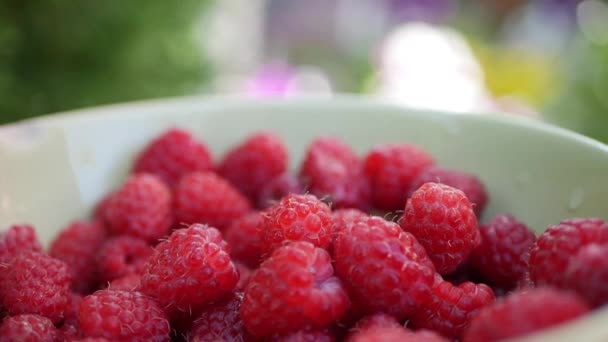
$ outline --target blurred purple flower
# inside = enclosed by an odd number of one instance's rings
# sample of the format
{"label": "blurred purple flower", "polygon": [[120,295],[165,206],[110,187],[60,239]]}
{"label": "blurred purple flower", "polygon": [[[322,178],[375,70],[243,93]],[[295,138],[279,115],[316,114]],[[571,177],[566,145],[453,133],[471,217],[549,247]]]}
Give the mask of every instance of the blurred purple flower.
{"label": "blurred purple flower", "polygon": [[454,1],[448,0],[385,0],[386,2],[387,9],[394,20],[402,22],[405,21],[422,21],[436,23],[444,21],[451,14],[454,9]]}
{"label": "blurred purple flower", "polygon": [[248,93],[254,96],[263,97],[270,97],[283,96],[288,94],[290,82],[294,75],[294,69],[285,63],[281,62],[273,62],[261,67],[249,82],[247,89]]}

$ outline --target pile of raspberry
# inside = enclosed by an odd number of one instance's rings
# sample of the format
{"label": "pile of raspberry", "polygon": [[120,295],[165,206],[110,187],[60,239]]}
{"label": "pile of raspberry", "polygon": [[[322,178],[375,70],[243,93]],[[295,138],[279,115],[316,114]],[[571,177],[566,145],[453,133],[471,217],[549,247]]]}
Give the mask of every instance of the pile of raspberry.
{"label": "pile of raspberry", "polygon": [[63,229],[44,252],[33,226],[16,224],[0,235],[0,341],[357,341],[441,341],[488,342],[522,336],[571,321],[608,302],[608,223],[596,218],[568,219],[550,227],[539,237],[510,214],[501,215],[481,226],[478,221],[489,199],[480,179],[464,172],[438,166],[427,152],[409,144],[384,144],[372,148],[363,159],[341,140],[324,136],[311,142],[296,173],[290,172],[288,151],[279,135],[259,132],[230,150],[217,163],[203,143],[184,130],[172,129],[155,138],[137,154],[130,177],[99,202],[90,218],[76,221]]}

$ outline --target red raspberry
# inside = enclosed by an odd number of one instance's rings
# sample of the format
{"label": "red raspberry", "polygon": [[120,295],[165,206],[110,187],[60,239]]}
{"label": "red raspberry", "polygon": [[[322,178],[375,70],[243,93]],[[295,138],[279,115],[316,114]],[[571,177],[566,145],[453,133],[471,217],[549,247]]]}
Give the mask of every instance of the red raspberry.
{"label": "red raspberry", "polygon": [[61,341],[71,342],[74,341],[81,341],[84,335],[77,325],[64,323],[59,329],[59,333],[62,337]]}
{"label": "red raspberry", "polygon": [[174,185],[179,181],[181,177],[191,172],[211,170],[212,166],[211,156],[206,147],[195,139],[192,135],[187,132],[180,129],[171,129],[155,139],[140,153],[135,162],[133,171],[136,173],[149,173],[157,175],[170,186]]}
{"label": "red raspberry", "polygon": [[424,249],[411,234],[402,231],[396,223],[386,221],[378,217],[370,217],[358,221],[349,226],[346,231],[337,238],[334,245],[334,261],[337,274],[344,283],[355,302],[362,306],[370,313],[383,312],[393,315],[400,319],[409,316],[430,298],[435,271],[432,262],[428,258]]}
{"label": "red raspberry", "polygon": [[114,279],[110,283],[107,289],[118,290],[131,291],[135,291],[138,287],[140,283],[141,279],[141,275],[136,273],[131,273],[122,277]]}
{"label": "red raspberry", "polygon": [[533,246],[536,239],[535,234],[523,224],[519,222],[511,216],[502,215],[496,217],[494,220],[480,229],[481,241],[480,245],[472,251],[470,258],[471,262],[484,278],[496,285],[502,286],[506,288],[513,288],[524,275],[528,267],[529,250]]}
{"label": "red raspberry", "polygon": [[206,307],[204,311],[194,320],[193,325],[188,335],[187,341],[200,342],[233,341],[245,341],[247,334],[240,317],[239,312],[243,299],[243,293],[236,293],[219,302]]}
{"label": "red raspberry", "polygon": [[81,302],[79,314],[79,321],[81,329],[89,337],[100,337],[112,340],[131,341],[169,341],[170,325],[164,313],[158,304],[153,300],[138,292],[107,290],[102,290],[86,297]]}
{"label": "red raspberry", "polygon": [[258,212],[252,212],[241,217],[233,221],[223,234],[226,241],[230,247],[232,258],[252,268],[257,268],[262,260],[262,244],[260,235],[258,233],[259,226],[262,221],[262,215]]}
{"label": "red raspberry", "polygon": [[474,317],[465,333],[463,341],[468,342],[490,342],[522,336],[574,319],[587,313],[589,309],[581,299],[572,293],[560,291],[548,288],[538,288],[519,292],[514,292],[508,296],[498,300],[493,304],[484,308]]}
{"label": "red raspberry", "polygon": [[412,332],[400,326],[388,326],[384,327],[372,327],[372,328],[359,331],[351,335],[347,340],[349,342],[448,342],[448,341],[434,332],[430,331],[422,331]]}
{"label": "red raspberry", "polygon": [[271,342],[334,342],[335,340],[334,336],[327,330],[302,329],[301,330],[284,335],[276,336],[271,337],[268,341]]}
{"label": "red raspberry", "polygon": [[402,209],[405,205],[408,193],[415,178],[425,169],[433,165],[434,161],[427,153],[415,146],[406,144],[381,144],[373,148],[366,157],[364,163],[364,170],[371,183],[372,193],[372,203],[376,208],[389,211]]}
{"label": "red raspberry", "polygon": [[245,265],[238,262],[234,262],[238,270],[239,274],[239,280],[235,288],[235,291],[238,291],[243,292],[248,284],[252,274],[253,274],[253,270],[252,270]]}
{"label": "red raspberry", "polygon": [[562,286],[564,281],[564,276],[567,270],[569,260],[576,255],[581,248],[587,245],[595,243],[600,244],[608,243],[608,224],[600,219],[591,218],[587,219],[576,219],[566,220],[557,225],[549,227],[537,240],[531,250],[529,263],[531,279],[538,285],[545,285]]}
{"label": "red raspberry", "polygon": [[349,299],[340,282],[333,274],[330,255],[324,250],[316,247],[310,243],[301,241],[291,243],[277,249],[271,255],[252,276],[246,289],[243,303],[240,311],[243,322],[248,330],[257,337],[261,337],[292,332],[306,327],[323,328],[340,318],[345,312],[349,304]]}
{"label": "red raspberry", "polygon": [[104,338],[94,337],[88,337],[80,339],[77,340],[73,340],[73,342],[116,342]]}
{"label": "red raspberry", "polygon": [[395,317],[393,316],[381,313],[377,313],[370,316],[367,316],[358,321],[352,331],[360,331],[377,328],[403,327]]}
{"label": "red raspberry", "polygon": [[273,134],[269,133],[263,132],[251,136],[240,145],[236,147],[229,152],[219,166],[219,174],[229,181],[252,201],[256,201],[265,184],[275,177],[281,175],[287,170],[288,164],[288,152],[281,138]]}
{"label": "red raspberry", "polygon": [[31,251],[42,251],[42,249],[35,231],[31,225],[12,225],[7,231],[0,233],[0,263],[7,263],[19,252],[30,250]]}
{"label": "red raspberry", "polygon": [[488,198],[485,187],[481,181],[476,177],[459,171],[436,167],[431,167],[421,172],[415,179],[414,179],[410,188],[410,195],[421,186],[426,183],[431,182],[444,184],[460,190],[465,194],[471,203],[476,214],[479,217],[487,204]]}
{"label": "red raspberry", "polygon": [[284,173],[271,179],[262,187],[257,198],[257,207],[263,209],[272,206],[281,199],[291,193],[294,194],[303,194],[304,190],[298,179],[290,173]]}
{"label": "red raspberry", "polygon": [[263,251],[270,253],[273,250],[279,247],[288,241],[307,241],[321,248],[328,248],[331,241],[331,231],[333,223],[330,208],[324,203],[312,195],[300,195],[290,194],[266,211],[263,217],[259,232],[262,241]]}
{"label": "red raspberry", "polygon": [[313,141],[309,147],[302,165],[300,176],[309,187],[311,193],[331,203],[336,208],[358,208],[366,211],[370,206],[370,186],[363,172],[361,161],[350,147],[335,138],[323,137]]}
{"label": "red raspberry", "polygon": [[400,223],[402,228],[415,236],[425,249],[440,274],[448,274],[453,272],[466,260],[470,253],[480,242],[480,235],[477,225],[477,220],[470,203],[463,192],[446,185],[434,183],[426,183],[417,190],[407,202],[404,214]]}
{"label": "red raspberry", "polygon": [[227,181],[212,172],[196,172],[183,177],[176,187],[174,194],[174,201],[175,214],[177,222],[184,224],[203,223],[222,229],[226,228],[233,220],[249,212],[251,208],[249,201]]}
{"label": "red raspberry", "polygon": [[70,291],[70,277],[67,265],[63,262],[40,252],[24,251],[15,256],[9,264],[5,274],[3,274],[0,286],[4,306],[11,315],[26,314],[37,314],[48,318],[55,323],[62,320]]}
{"label": "red raspberry", "polygon": [[76,340],[83,337],[83,333],[80,329],[78,322],[78,315],[81,302],[83,298],[80,294],[71,293],[68,297],[68,301],[66,307],[64,315],[64,320],[60,330],[64,340],[69,341]]}
{"label": "red raspberry", "polygon": [[98,201],[93,210],[93,220],[100,222],[104,224],[106,223],[107,212],[108,204],[110,203],[111,199],[114,194],[113,192],[107,194]]}
{"label": "red raspberry", "polygon": [[570,261],[564,277],[564,287],[570,289],[574,290],[592,306],[598,307],[608,302],[608,244],[601,245],[591,244],[581,248],[577,254]]}
{"label": "red raspberry", "polygon": [[59,332],[48,318],[32,314],[24,314],[5,318],[0,327],[0,341],[7,342],[58,342],[62,340]]}
{"label": "red raspberry", "polygon": [[413,314],[410,322],[413,326],[419,329],[428,329],[433,330],[449,338],[456,339],[460,338],[471,319],[478,313],[480,309],[494,302],[495,298],[493,291],[487,286],[483,284],[476,284],[468,282],[455,286],[448,282],[438,279],[433,288],[433,299],[422,307],[422,309]]}
{"label": "red raspberry", "polygon": [[91,290],[96,286],[98,279],[97,270],[90,265],[94,263],[97,251],[105,239],[106,233],[104,228],[101,223],[95,221],[91,222],[81,222],[72,223],[60,233],[51,244],[49,252],[51,256],[63,261],[66,263],[70,272],[72,281],[72,288],[78,292],[85,293]]}
{"label": "red raspberry", "polygon": [[332,232],[332,242],[334,242],[338,235],[342,234],[351,224],[357,220],[366,218],[369,216],[367,214],[357,209],[337,209],[332,212],[333,227]]}
{"label": "red raspberry", "polygon": [[101,277],[104,282],[109,282],[115,279],[134,273],[140,273],[148,259],[153,254],[153,249],[148,245],[146,241],[130,236],[119,236],[108,239],[101,247],[97,256],[97,266]]}
{"label": "red raspberry", "polygon": [[152,242],[165,236],[169,231],[172,224],[171,211],[171,194],[169,188],[155,176],[147,174],[131,175],[123,186],[111,198],[106,207],[106,221],[114,234],[122,234],[135,236]]}
{"label": "red raspberry", "polygon": [[238,272],[229,255],[227,244],[222,238],[221,234],[217,229],[194,223],[190,227],[174,231],[169,238],[156,246],[153,255],[149,258],[142,274],[140,289],[143,293],[157,299],[163,308],[172,313],[176,310],[188,312],[209,302],[214,301],[233,290],[238,281]]}

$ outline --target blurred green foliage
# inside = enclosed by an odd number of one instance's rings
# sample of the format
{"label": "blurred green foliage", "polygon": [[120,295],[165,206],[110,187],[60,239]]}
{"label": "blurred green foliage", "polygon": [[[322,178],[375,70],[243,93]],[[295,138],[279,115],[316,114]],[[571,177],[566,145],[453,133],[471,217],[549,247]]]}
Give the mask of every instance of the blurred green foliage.
{"label": "blurred green foliage", "polygon": [[189,93],[201,87],[208,77],[209,71],[194,33],[197,24],[209,2],[205,0],[181,0],[177,1],[155,0],[80,0],[76,1],[64,0],[27,1],[21,0],[0,0],[0,123],[51,112],[106,103],[162,96],[169,96]]}
{"label": "blurred green foliage", "polygon": [[546,110],[548,119],[559,125],[572,129],[601,141],[608,143],[608,44],[595,44],[581,36],[570,50],[572,54],[563,60],[567,61],[566,69],[567,78],[561,93],[550,105]]}

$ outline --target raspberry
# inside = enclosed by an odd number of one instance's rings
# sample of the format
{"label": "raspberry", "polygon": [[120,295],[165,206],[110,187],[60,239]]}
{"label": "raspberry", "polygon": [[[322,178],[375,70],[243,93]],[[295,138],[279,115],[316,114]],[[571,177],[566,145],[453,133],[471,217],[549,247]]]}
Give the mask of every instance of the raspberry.
{"label": "raspberry", "polygon": [[415,311],[420,305],[429,300],[435,272],[432,262],[428,258],[424,249],[411,234],[402,231],[396,223],[386,221],[378,217],[369,217],[358,221],[349,226],[343,234],[339,235],[334,244],[334,261],[337,274],[344,283],[352,297],[353,301],[362,306],[370,313],[381,312],[393,315],[399,319],[407,317]]}
{"label": "raspberry", "polygon": [[12,225],[7,231],[0,233],[0,263],[6,263],[10,262],[11,258],[19,252],[30,250],[31,251],[42,251],[42,249],[35,231],[31,225]]}
{"label": "raspberry", "polygon": [[230,151],[221,163],[219,167],[219,174],[229,181],[252,201],[256,201],[265,184],[275,177],[281,175],[287,170],[288,162],[288,152],[281,138],[273,134],[264,132],[253,135],[241,144]]}
{"label": "raspberry", "polygon": [[239,276],[239,280],[235,288],[235,291],[244,291],[249,282],[250,279],[253,272],[253,270],[252,270],[245,265],[237,262],[235,262],[235,264],[238,270]]}
{"label": "raspberry", "polygon": [[368,217],[367,214],[357,209],[337,209],[332,212],[333,227],[332,232],[332,243],[336,239],[338,235],[342,234],[353,222],[359,219],[363,219]]}
{"label": "raspberry", "polygon": [[327,205],[312,195],[300,195],[290,194],[282,199],[280,202],[269,208],[263,216],[262,222],[259,233],[261,237],[263,250],[269,253],[283,244],[288,241],[306,241],[322,248],[327,248],[331,241],[331,231],[333,223],[330,209]]}
{"label": "raspberry", "polygon": [[85,293],[90,291],[96,286],[98,279],[97,270],[90,265],[94,263],[96,253],[98,249],[103,242],[106,234],[105,230],[101,223],[95,221],[91,222],[76,222],[70,225],[61,232],[50,245],[49,255],[65,262],[71,275],[73,289],[78,292]]}
{"label": "raspberry", "polygon": [[436,167],[430,167],[419,174],[413,181],[410,187],[410,195],[421,186],[425,183],[432,182],[444,184],[460,190],[464,193],[471,203],[476,214],[479,218],[487,203],[488,199],[484,184],[476,177],[459,171]]}
{"label": "raspberry", "polygon": [[106,224],[107,209],[112,197],[115,194],[112,192],[107,194],[98,201],[93,210],[93,216],[92,214],[93,220]]}
{"label": "raspberry", "polygon": [[446,185],[434,183],[426,183],[413,193],[405,207],[405,212],[400,223],[402,228],[415,236],[425,249],[440,274],[448,274],[453,272],[466,260],[470,253],[480,242],[480,235],[477,225],[477,220],[470,203],[463,192]]}
{"label": "raspberry", "polygon": [[363,173],[361,161],[350,147],[335,138],[323,137],[313,141],[309,147],[302,165],[300,176],[309,187],[311,193],[332,203],[334,208],[358,208],[366,211],[370,206],[370,190],[369,183]]}
{"label": "raspberry", "polygon": [[24,314],[6,318],[2,323],[0,327],[0,340],[4,342],[57,342],[61,340],[59,332],[48,318],[32,314]]}
{"label": "raspberry", "polygon": [[298,331],[284,335],[274,336],[269,339],[269,342],[333,342],[336,340],[328,330],[323,330],[303,329]]}
{"label": "raspberry", "polygon": [[84,335],[77,325],[64,323],[59,329],[59,333],[62,337],[62,341],[81,341]]}
{"label": "raspberry", "polygon": [[73,342],[114,342],[112,341],[104,338],[94,337],[87,337],[85,338],[80,339],[76,340],[73,340]]}
{"label": "raspberry", "polygon": [[433,297],[431,301],[424,305],[422,309],[416,312],[411,318],[410,323],[415,327],[419,329],[431,329],[449,338],[456,339],[461,337],[471,318],[475,316],[481,308],[494,302],[495,298],[493,291],[485,285],[468,282],[463,283],[459,286],[455,286],[448,282],[438,279],[433,288]]}
{"label": "raspberry", "polygon": [[185,131],[178,129],[171,129],[155,139],[140,153],[135,162],[133,171],[136,173],[150,173],[159,177],[170,186],[174,185],[186,174],[197,171],[204,171],[212,169],[212,163],[211,156],[206,147],[195,139],[192,135]]}
{"label": "raspberry", "polygon": [[108,282],[121,277],[134,273],[140,273],[144,265],[153,252],[152,248],[143,240],[129,236],[119,236],[108,239],[101,247],[97,256],[97,266],[103,281]]}
{"label": "raspberry", "polygon": [[536,239],[535,234],[524,225],[511,216],[502,215],[496,217],[494,220],[480,229],[481,241],[480,245],[472,251],[470,258],[471,262],[484,278],[494,284],[503,286],[507,288],[512,288],[524,275],[527,270],[528,266],[529,249],[533,246]]}
{"label": "raspberry", "polygon": [[490,342],[522,336],[574,319],[587,313],[589,309],[581,299],[572,293],[564,292],[548,288],[538,288],[519,292],[514,292],[508,296],[498,300],[493,304],[484,308],[474,317],[465,333],[463,341],[468,342]]}
{"label": "raspberry", "polygon": [[8,265],[6,272],[3,276],[0,286],[4,306],[11,315],[28,314],[37,314],[48,318],[55,323],[62,320],[67,303],[70,287],[70,278],[68,267],[64,262],[39,252],[25,251],[18,254]]}
{"label": "raspberry", "polygon": [[349,299],[340,282],[333,274],[330,255],[324,250],[316,247],[310,243],[301,241],[291,243],[276,249],[252,276],[246,289],[242,306],[240,311],[242,320],[249,332],[258,337],[289,333],[306,327],[317,328],[324,328],[341,317],[349,306]]}
{"label": "raspberry", "polygon": [[112,340],[135,341],[169,341],[170,328],[169,323],[163,311],[155,301],[138,292],[107,290],[102,290],[84,298],[81,303],[79,313],[79,321],[81,329],[89,337],[100,337]]}
{"label": "raspberry", "polygon": [[434,161],[426,152],[414,146],[406,144],[381,144],[373,148],[366,157],[364,163],[364,171],[371,183],[372,193],[372,203],[376,208],[389,211],[402,209],[405,205],[408,193],[415,178],[425,169],[433,165]]}
{"label": "raspberry", "polygon": [[389,315],[380,313],[369,316],[367,316],[358,321],[352,331],[361,331],[376,328],[403,327],[394,316]]}
{"label": "raspberry", "polygon": [[303,194],[304,190],[298,179],[290,173],[284,173],[269,180],[261,189],[257,198],[257,207],[263,209],[272,206],[281,199],[291,193],[294,194]]}
{"label": "raspberry", "polygon": [[148,260],[142,273],[140,291],[158,300],[162,307],[172,314],[175,309],[188,312],[209,302],[217,300],[234,289],[238,281],[238,273],[236,267],[231,261],[226,243],[217,229],[198,224],[194,224],[186,228],[174,231],[170,237],[156,246],[153,255]]}
{"label": "raspberry", "polygon": [[220,229],[224,229],[235,219],[249,212],[251,207],[247,199],[227,181],[212,172],[195,172],[183,177],[181,181],[176,186],[174,194],[175,196],[174,201],[175,215],[178,222],[187,224],[200,223],[207,224]]}
{"label": "raspberry", "polygon": [[564,276],[567,270],[569,260],[576,255],[581,248],[587,245],[594,243],[601,244],[608,243],[608,224],[600,219],[591,218],[587,219],[576,219],[566,220],[557,225],[549,227],[537,240],[530,253],[529,265],[531,279],[538,285],[543,285],[562,286],[564,281]]}
{"label": "raspberry", "polygon": [[243,263],[249,267],[254,268],[258,267],[262,259],[262,244],[260,236],[257,232],[262,221],[262,215],[258,212],[252,212],[241,217],[233,221],[224,233],[225,239],[231,249],[231,256],[236,260]]}
{"label": "raspberry", "polygon": [[166,235],[172,225],[171,210],[171,194],[169,188],[156,177],[148,174],[131,175],[123,186],[110,199],[106,207],[106,218],[110,231],[116,234],[132,235],[152,242]]}
{"label": "raspberry", "polygon": [[243,300],[243,293],[236,293],[219,302],[208,306],[195,320],[186,340],[196,342],[234,341],[244,341],[247,335],[239,314],[239,310]]}
{"label": "raspberry", "polygon": [[424,331],[412,332],[400,326],[387,326],[385,327],[374,327],[356,332],[347,339],[348,342],[447,342],[447,340],[431,331]]}
{"label": "raspberry", "polygon": [[80,329],[78,322],[78,315],[80,304],[83,298],[80,294],[71,293],[68,297],[68,301],[66,307],[64,315],[64,321],[60,329],[61,335],[62,333],[64,339],[69,341],[78,339],[83,337],[83,333]]}
{"label": "raspberry", "polygon": [[140,283],[141,279],[141,275],[136,273],[131,273],[122,277],[114,279],[110,283],[107,289],[118,290],[131,291],[135,291],[138,287]]}
{"label": "raspberry", "polygon": [[577,254],[570,261],[564,276],[564,287],[570,289],[574,290],[592,306],[598,307],[608,302],[608,263],[608,244],[601,245],[591,244],[581,248]]}

